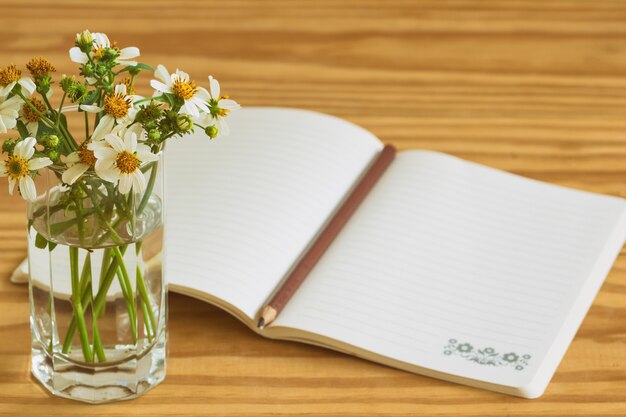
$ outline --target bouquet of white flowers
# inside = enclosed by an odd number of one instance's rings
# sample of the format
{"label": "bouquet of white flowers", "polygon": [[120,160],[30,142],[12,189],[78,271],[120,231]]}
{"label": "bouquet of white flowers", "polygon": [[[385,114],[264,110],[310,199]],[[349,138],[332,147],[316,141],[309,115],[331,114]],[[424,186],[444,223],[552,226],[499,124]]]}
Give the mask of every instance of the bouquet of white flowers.
{"label": "bouquet of white flowers", "polygon": [[[159,254],[162,242],[162,154],[167,141],[200,130],[211,139],[228,133],[227,115],[241,106],[221,93],[218,81],[209,75],[207,89],[200,86],[183,71],[170,72],[162,65],[153,68],[135,60],[140,54],[137,47],[120,48],[104,34],[85,31],[78,34],[69,53],[71,60],[79,64],[80,77],[63,75],[57,85],[53,80],[54,66],[44,58],[33,58],[26,66],[32,77],[26,77],[16,65],[0,68],[0,133],[16,130],[18,137],[3,142],[4,159],[0,161],[0,176],[7,176],[10,194],[16,189],[28,201],[29,253],[31,280],[31,328],[33,336],[33,373],[49,389],[57,394],[92,402],[133,396],[158,383],[164,374],[166,310],[165,288],[160,269],[150,268],[143,258],[144,247]],[[153,72],[151,96],[143,97],[135,92],[135,79],[145,71]],[[68,125],[69,112],[83,115],[85,130],[71,131]],[[57,105],[51,104],[54,87],[61,90]],[[136,364],[129,383],[129,361]],[[121,370],[112,380],[111,373],[116,366]]]}

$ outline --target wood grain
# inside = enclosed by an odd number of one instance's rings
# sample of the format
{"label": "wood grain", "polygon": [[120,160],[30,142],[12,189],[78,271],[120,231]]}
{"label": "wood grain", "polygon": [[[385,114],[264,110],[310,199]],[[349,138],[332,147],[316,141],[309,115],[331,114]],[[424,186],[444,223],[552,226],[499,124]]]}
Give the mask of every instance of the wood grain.
{"label": "wood grain", "polygon": [[[399,148],[434,149],[527,176],[585,190],[626,196],[626,1],[500,0],[383,0],[342,1],[234,0],[223,2],[198,0],[135,2],[116,0],[102,2],[25,0],[18,2],[0,1],[0,63],[25,63],[31,56],[43,54],[55,62],[60,73],[75,73],[66,56],[75,32],[84,28],[106,32],[123,45],[139,45],[144,62],[182,68],[199,80],[210,74],[221,80],[223,90],[245,105],[294,106],[331,113],[358,123]],[[177,295],[171,296],[169,369],[165,384],[141,398],[127,403],[91,407],[48,396],[29,376],[28,300],[25,288],[8,283],[9,273],[25,255],[24,206],[19,198],[7,198],[2,180],[0,192],[0,414],[10,416],[146,416],[173,415],[190,416],[299,415],[330,416],[415,415],[504,416],[606,416],[626,415],[626,258],[623,251],[543,398],[524,400],[412,375],[318,348],[258,338],[230,316],[206,304]]]}

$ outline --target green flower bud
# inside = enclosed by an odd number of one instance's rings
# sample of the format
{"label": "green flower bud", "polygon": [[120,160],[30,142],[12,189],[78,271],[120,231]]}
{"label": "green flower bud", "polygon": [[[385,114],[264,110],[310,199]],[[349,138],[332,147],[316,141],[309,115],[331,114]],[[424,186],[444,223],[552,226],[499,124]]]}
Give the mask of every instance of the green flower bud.
{"label": "green flower bud", "polygon": [[106,74],[108,70],[107,66],[103,64],[97,64],[95,68],[95,74],[102,76]]}
{"label": "green flower bud", "polygon": [[70,88],[72,84],[76,82],[76,78],[72,75],[73,76],[68,76],[64,74],[63,75],[60,82],[60,83],[62,90],[67,93]]}
{"label": "green flower bud", "polygon": [[59,160],[60,156],[59,150],[53,149],[48,152],[48,156],[53,162],[57,162]]}
{"label": "green flower bud", "polygon": [[14,148],[16,144],[14,140],[10,139],[6,139],[8,140],[5,140],[2,146],[2,151],[7,153],[10,154],[12,153]]}
{"label": "green flower bud", "polygon": [[156,127],[155,121],[159,119],[163,116],[163,111],[161,107],[157,104],[151,102],[151,103],[146,106],[141,107],[136,116],[136,121],[144,125],[147,131]]}
{"label": "green flower bud", "polygon": [[178,116],[178,113],[174,111],[171,110],[166,113],[166,118],[173,121],[176,121]]}
{"label": "green flower bud", "polygon": [[116,59],[120,54],[119,50],[118,50],[114,48],[106,48],[103,53],[102,56],[102,60],[107,61],[112,61]]}
{"label": "green flower bud", "polygon": [[36,79],[36,88],[39,93],[43,95],[46,95],[50,89],[51,84],[52,80],[50,75],[46,75]]}
{"label": "green flower bud", "polygon": [[74,82],[67,91],[68,98],[73,102],[81,102],[87,97],[88,93],[87,87],[83,84],[78,82]]}
{"label": "green flower bud", "polygon": [[81,33],[77,33],[75,38],[75,42],[76,46],[80,48],[82,52],[86,53],[90,51],[92,46],[93,40],[92,34],[87,30],[85,30]]}
{"label": "green flower bud", "polygon": [[89,62],[87,63],[83,64],[81,74],[87,77],[90,77],[94,75],[96,71],[96,70],[93,64]]}
{"label": "green flower bud", "polygon": [[60,141],[57,135],[48,135],[46,141],[46,146],[50,148],[57,148],[59,145]]}
{"label": "green flower bud", "polygon": [[217,137],[218,133],[218,128],[215,126],[213,125],[205,127],[205,132],[208,137],[209,136],[210,139]]}
{"label": "green flower bud", "polygon": [[193,122],[190,115],[184,114],[179,114],[176,121],[178,129],[181,133],[184,133],[189,132],[193,130]]}
{"label": "green flower bud", "polygon": [[148,139],[155,142],[159,140],[161,136],[161,134],[159,130],[157,129],[153,129],[148,131]]}

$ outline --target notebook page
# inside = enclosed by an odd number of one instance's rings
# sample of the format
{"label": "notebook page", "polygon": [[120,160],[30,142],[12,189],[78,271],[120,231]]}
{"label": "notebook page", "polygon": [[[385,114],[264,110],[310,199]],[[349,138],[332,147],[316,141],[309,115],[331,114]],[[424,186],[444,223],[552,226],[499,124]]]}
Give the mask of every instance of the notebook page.
{"label": "notebook page", "polygon": [[[400,153],[394,162],[272,326],[296,328],[344,342],[384,357],[445,373],[513,387],[526,387],[537,372],[572,308],[587,308],[624,240],[624,202],[620,199],[571,190],[519,177],[438,153],[413,151]],[[586,285],[588,303],[577,305],[580,290],[590,279],[597,279],[596,285]],[[569,335],[571,339],[581,319],[580,315]],[[569,342],[568,335],[560,335],[565,341],[564,350]],[[606,258],[600,266],[597,261],[603,254]]]}
{"label": "notebook page", "polygon": [[247,108],[234,113],[229,118],[231,135],[211,140],[201,135],[170,141],[166,151],[166,277],[174,287],[212,295],[233,305],[252,318],[338,203],[374,157],[382,148],[382,144],[371,134],[363,129],[334,117],[300,110],[261,108]]}

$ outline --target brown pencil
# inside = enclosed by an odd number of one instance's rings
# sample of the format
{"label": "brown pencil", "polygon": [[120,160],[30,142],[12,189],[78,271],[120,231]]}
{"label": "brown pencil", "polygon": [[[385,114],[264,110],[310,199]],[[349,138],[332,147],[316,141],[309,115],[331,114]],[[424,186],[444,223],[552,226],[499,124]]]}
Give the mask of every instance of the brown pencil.
{"label": "brown pencil", "polygon": [[267,305],[263,307],[259,315],[258,327],[262,329],[276,319],[279,314],[338,234],[393,160],[397,150],[391,145],[386,145],[378,157],[329,222],[306,254],[298,263],[281,287]]}

